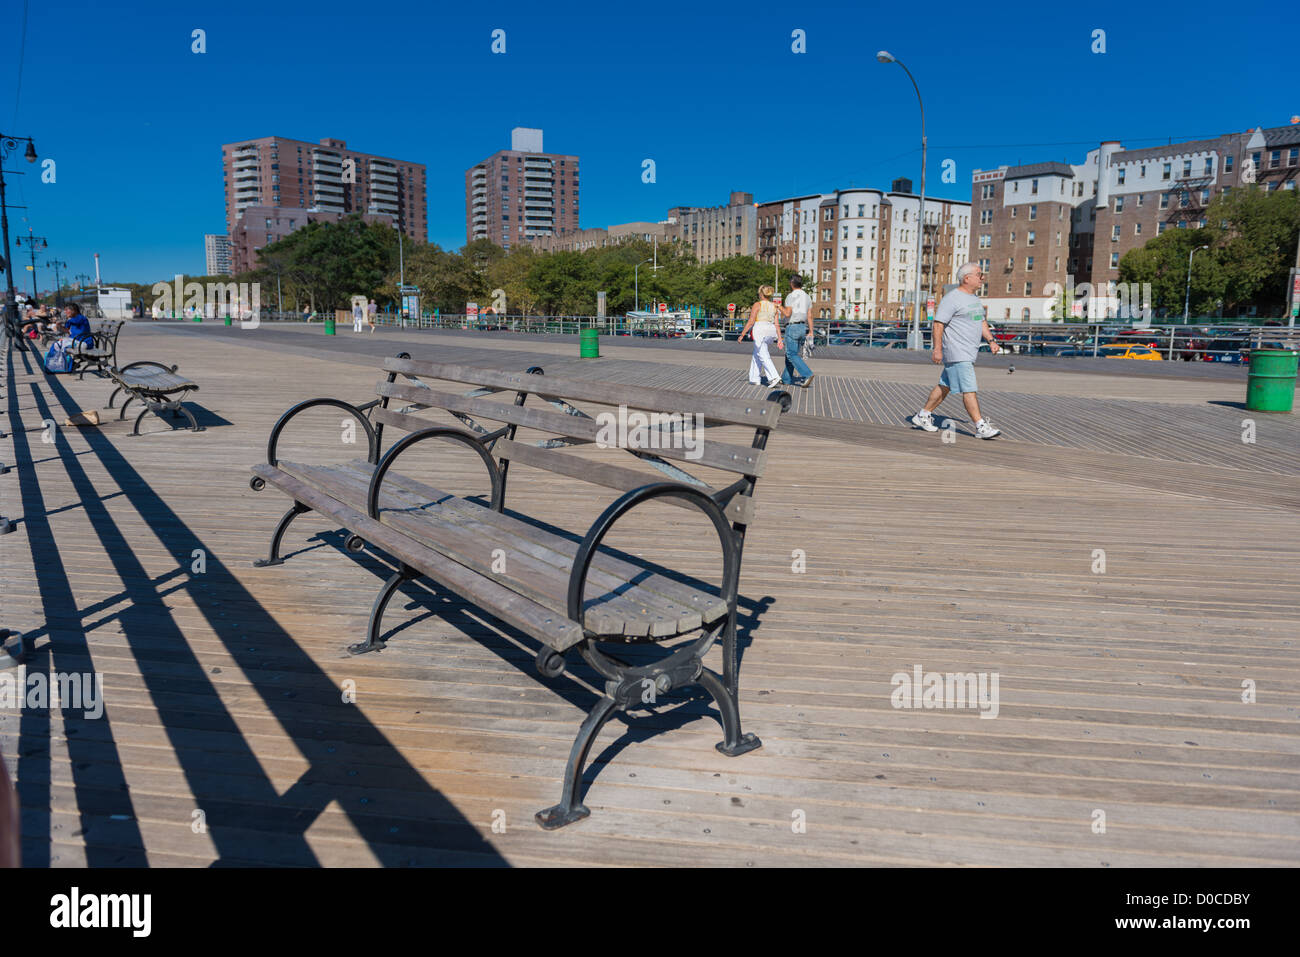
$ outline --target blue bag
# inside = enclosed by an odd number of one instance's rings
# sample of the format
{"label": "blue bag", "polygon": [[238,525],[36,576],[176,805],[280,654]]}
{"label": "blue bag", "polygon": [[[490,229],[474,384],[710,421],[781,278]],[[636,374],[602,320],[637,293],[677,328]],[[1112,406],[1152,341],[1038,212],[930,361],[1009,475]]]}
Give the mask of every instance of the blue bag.
{"label": "blue bag", "polygon": [[69,351],[73,343],[72,338],[65,336],[52,343],[44,359],[45,370],[49,373],[69,373],[73,371],[73,358]]}

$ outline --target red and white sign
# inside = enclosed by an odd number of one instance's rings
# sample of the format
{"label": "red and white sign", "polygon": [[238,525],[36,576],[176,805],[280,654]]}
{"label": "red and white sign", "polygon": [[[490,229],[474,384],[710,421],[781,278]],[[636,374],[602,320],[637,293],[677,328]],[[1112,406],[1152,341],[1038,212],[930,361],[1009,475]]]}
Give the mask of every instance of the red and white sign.
{"label": "red and white sign", "polygon": [[860,310],[860,306],[856,304],[854,306],[854,310],[855,314],[859,312]]}
{"label": "red and white sign", "polygon": [[661,313],[667,313],[667,304],[663,302],[660,302],[657,310]]}
{"label": "red and white sign", "polygon": [[736,310],[736,304],[733,302],[727,304],[727,308],[729,313],[733,314]]}
{"label": "red and white sign", "polygon": [[467,303],[466,312],[467,317],[477,317],[479,310],[478,304],[474,302]]}

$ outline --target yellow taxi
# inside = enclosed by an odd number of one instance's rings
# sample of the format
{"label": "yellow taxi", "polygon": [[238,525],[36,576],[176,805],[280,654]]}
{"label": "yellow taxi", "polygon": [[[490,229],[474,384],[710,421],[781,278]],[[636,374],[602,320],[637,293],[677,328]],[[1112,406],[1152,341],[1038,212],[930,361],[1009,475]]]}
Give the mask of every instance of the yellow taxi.
{"label": "yellow taxi", "polygon": [[1146,345],[1116,344],[1101,346],[1098,350],[1098,355],[1104,357],[1144,360],[1162,360],[1163,356],[1156,350]]}

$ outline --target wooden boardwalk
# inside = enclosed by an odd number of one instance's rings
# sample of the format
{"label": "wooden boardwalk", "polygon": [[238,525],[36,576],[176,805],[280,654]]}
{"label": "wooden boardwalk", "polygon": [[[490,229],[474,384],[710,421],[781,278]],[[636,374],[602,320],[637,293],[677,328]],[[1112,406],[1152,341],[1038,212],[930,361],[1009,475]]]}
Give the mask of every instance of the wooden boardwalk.
{"label": "wooden boardwalk", "polygon": [[[1170,402],[1154,438],[1129,398],[997,395],[1027,411],[1102,420],[1107,438],[1060,442],[1028,425],[1009,442],[948,444],[894,424],[915,393],[835,371],[773,436],[743,565],[742,719],[765,747],[733,760],[717,754],[718,724],[700,697],[679,697],[607,727],[597,743],[586,799],[593,816],[557,833],[540,832],[531,813],[554,802],[573,733],[593,698],[593,675],[584,668],[548,684],[533,677],[534,644],[447,595],[412,586],[385,619],[396,631],[383,654],[347,658],[342,647],[360,637],[384,568],[374,555],[350,556],[335,530],[309,516],[290,529],[285,566],[255,570],[285,498],[246,485],[275,417],[296,400],[323,394],[365,401],[378,377],[373,356],[433,347],[431,337],[391,333],[293,345],[295,332],[132,327],[122,333],[122,358],[174,361],[201,386],[195,406],[208,430],[127,437],[130,421],[85,430],[40,428],[43,421],[105,404],[106,382],[42,376],[17,353],[3,380],[0,461],[18,468],[0,477],[0,513],[19,522],[0,542],[0,622],[35,643],[27,673],[99,673],[107,706],[98,720],[66,708],[0,708],[0,748],[19,785],[27,865],[385,864],[794,865],[1295,865],[1300,859],[1300,611],[1300,510],[1294,416],[1261,420],[1255,447],[1210,431],[1240,422],[1240,409]],[[892,677],[923,672],[998,674],[999,710],[894,708]],[[507,502],[580,534],[608,500],[545,472],[519,468]],[[601,360],[600,375],[737,395],[735,364],[653,356]],[[717,558],[695,540],[690,513],[668,508],[661,540],[646,555],[708,574]],[[529,353],[519,345],[474,347],[439,339],[437,355],[514,368]],[[339,450],[339,423],[324,416],[298,440],[306,454]],[[474,488],[473,470],[457,461],[442,479]],[[583,367],[559,354],[537,363],[566,374]]]}

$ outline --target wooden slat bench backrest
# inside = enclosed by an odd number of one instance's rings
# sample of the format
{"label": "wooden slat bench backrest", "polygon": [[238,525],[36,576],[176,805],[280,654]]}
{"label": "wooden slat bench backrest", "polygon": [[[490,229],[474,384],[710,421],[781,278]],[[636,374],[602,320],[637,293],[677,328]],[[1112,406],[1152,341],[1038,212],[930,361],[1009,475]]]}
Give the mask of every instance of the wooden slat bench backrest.
{"label": "wooden slat bench backrest", "polygon": [[[661,479],[644,471],[567,453],[556,447],[597,444],[603,448],[609,425],[578,410],[571,402],[591,402],[610,412],[619,407],[659,415],[658,427],[642,430],[639,444],[661,446],[619,450],[643,458],[672,478],[696,485],[708,495],[715,490],[680,467],[693,464],[739,475],[743,489],[726,498],[725,512],[731,521],[747,526],[753,519],[752,487],[766,466],[765,435],[779,423],[783,407],[778,401],[705,395],[601,381],[505,371],[392,357],[383,362],[389,378],[375,387],[382,403],[371,412],[375,424],[414,432],[434,424],[410,412],[423,408],[441,409],[462,417],[504,426],[503,433],[490,446],[494,455],[505,463],[512,461],[625,492]],[[673,440],[674,430],[685,416],[685,428],[695,429],[698,415],[709,426],[739,426],[754,429],[750,444],[712,440],[695,431],[690,446]],[[467,396],[424,384],[424,377],[478,387]],[[522,428],[557,437],[534,444],[516,440],[515,431]],[[486,396],[488,392],[516,398],[514,403]]]}

